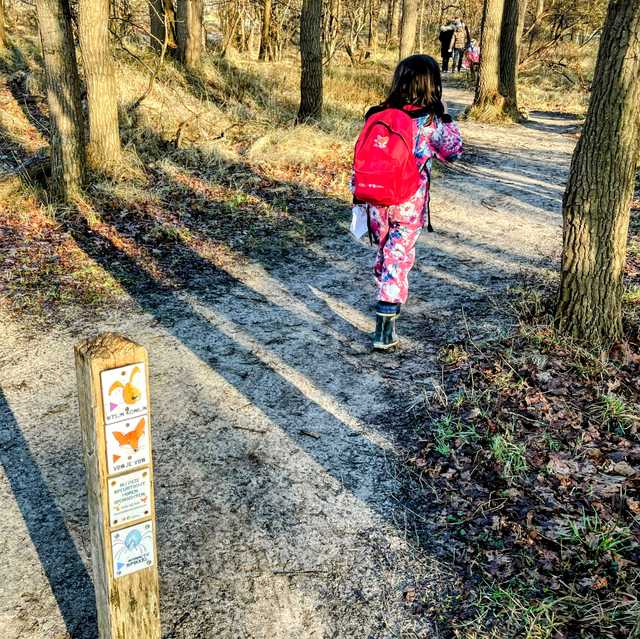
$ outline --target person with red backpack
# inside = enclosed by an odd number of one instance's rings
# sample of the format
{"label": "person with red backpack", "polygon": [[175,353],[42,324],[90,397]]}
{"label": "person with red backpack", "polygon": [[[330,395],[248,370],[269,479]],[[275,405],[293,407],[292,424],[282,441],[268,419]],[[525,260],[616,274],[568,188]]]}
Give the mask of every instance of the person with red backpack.
{"label": "person with red backpack", "polygon": [[408,296],[408,275],[415,261],[415,244],[426,221],[430,232],[429,195],[432,161],[434,157],[444,162],[453,161],[462,155],[462,141],[460,131],[448,113],[446,104],[442,99],[442,89],[439,65],[431,56],[413,55],[401,61],[395,71],[390,92],[385,101],[367,112],[363,129],[355,146],[352,185],[354,199],[352,229],[362,228],[365,218],[370,238],[378,247],[374,268],[374,274],[378,290],[376,309],[376,326],[373,342],[374,350],[388,350],[397,344],[396,319]]}

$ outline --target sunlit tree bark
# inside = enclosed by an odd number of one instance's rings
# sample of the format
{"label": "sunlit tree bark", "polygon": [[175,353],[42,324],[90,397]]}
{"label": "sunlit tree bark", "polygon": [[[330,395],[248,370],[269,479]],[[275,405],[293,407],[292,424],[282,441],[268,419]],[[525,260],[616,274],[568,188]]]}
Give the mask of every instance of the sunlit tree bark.
{"label": "sunlit tree bark", "polygon": [[68,0],[37,0],[36,5],[46,78],[50,123],[50,136],[52,181],[51,185],[54,197],[63,200],[69,200],[80,191],[83,182],[85,166],[84,134],[75,48],[71,23],[71,16]]}
{"label": "sunlit tree bark", "polygon": [[264,61],[269,57],[269,45],[271,26],[272,0],[264,0],[263,7],[261,34],[259,53],[259,60]]}
{"label": "sunlit tree bark", "polygon": [[401,29],[399,57],[403,59],[412,54],[415,48],[415,41],[418,16],[418,0],[403,0],[402,5]]}
{"label": "sunlit tree bark", "polygon": [[176,35],[178,54],[179,59],[187,68],[194,69],[198,68],[201,62],[203,42],[203,11],[204,9],[203,0],[178,0],[176,7]]}
{"label": "sunlit tree bark", "polygon": [[79,0],[78,5],[79,37],[86,83],[89,124],[89,143],[87,149],[88,160],[94,168],[106,170],[120,161],[121,148],[118,119],[117,91],[110,44],[109,23],[109,0]]}
{"label": "sunlit tree bark", "polygon": [[519,58],[520,58],[520,49],[526,11],[527,0],[505,0],[504,7],[500,41],[500,92],[504,98],[503,109],[504,114],[514,120],[520,119],[517,91]]}
{"label": "sunlit tree bark", "polygon": [[592,88],[592,97],[581,137],[575,150],[563,204],[564,228],[560,291],[556,312],[556,323],[560,331],[594,344],[619,340],[622,335],[622,311],[623,279],[630,209],[640,148],[640,0],[611,0],[600,46]]}
{"label": "sunlit tree bark", "polygon": [[0,0],[0,48],[4,48],[6,45],[6,30],[5,23],[6,17],[4,5],[4,0]]}
{"label": "sunlit tree bark", "polygon": [[482,24],[481,41],[481,57],[478,82],[476,87],[475,98],[471,111],[476,117],[491,116],[501,111],[504,99],[500,93],[500,37],[504,6],[505,0],[485,0]]}
{"label": "sunlit tree bark", "polygon": [[149,8],[151,39],[151,46],[159,55],[164,49],[166,53],[176,50],[176,45],[175,22],[176,18],[174,6],[172,0],[149,0]]}

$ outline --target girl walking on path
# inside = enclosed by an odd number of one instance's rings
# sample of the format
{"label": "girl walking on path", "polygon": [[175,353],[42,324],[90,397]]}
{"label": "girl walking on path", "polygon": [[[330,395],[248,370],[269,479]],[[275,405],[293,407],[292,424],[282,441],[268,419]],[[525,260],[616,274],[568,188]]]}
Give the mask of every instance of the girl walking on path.
{"label": "girl walking on path", "polygon": [[[356,146],[352,186],[354,197],[352,228],[363,227],[362,220],[366,218],[370,236],[378,247],[374,268],[374,275],[378,291],[376,309],[376,327],[373,347],[384,351],[397,344],[396,319],[408,296],[408,274],[415,261],[415,245],[428,216],[430,179],[433,157],[445,162],[459,158],[462,153],[462,141],[459,129],[448,113],[446,104],[442,99],[442,86],[439,66],[431,56],[413,55],[400,62],[395,71],[389,95],[382,104],[369,110],[365,117],[365,126]],[[408,147],[408,163],[398,172],[398,163],[401,159],[403,143]],[[398,199],[400,193],[406,193],[407,197]],[[415,173],[415,182],[410,181]]]}

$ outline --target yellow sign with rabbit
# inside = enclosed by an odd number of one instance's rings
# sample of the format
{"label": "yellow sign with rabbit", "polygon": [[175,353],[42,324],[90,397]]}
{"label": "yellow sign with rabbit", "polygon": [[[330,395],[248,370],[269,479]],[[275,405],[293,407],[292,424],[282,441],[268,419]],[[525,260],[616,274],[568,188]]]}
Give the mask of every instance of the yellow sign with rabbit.
{"label": "yellow sign with rabbit", "polygon": [[107,425],[145,415],[148,411],[145,367],[144,363],[140,363],[101,372],[101,381],[105,421]]}

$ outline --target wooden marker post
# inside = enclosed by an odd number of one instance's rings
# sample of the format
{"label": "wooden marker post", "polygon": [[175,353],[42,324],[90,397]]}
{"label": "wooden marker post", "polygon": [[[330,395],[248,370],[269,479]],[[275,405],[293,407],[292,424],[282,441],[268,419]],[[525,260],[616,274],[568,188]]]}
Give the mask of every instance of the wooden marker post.
{"label": "wooden marker post", "polygon": [[75,349],[76,368],[90,520],[94,578],[100,639],[160,639],[159,592],[155,530],[154,488],[150,428],[150,414],[147,352],[143,347],[121,336],[108,333],[78,344]]}

